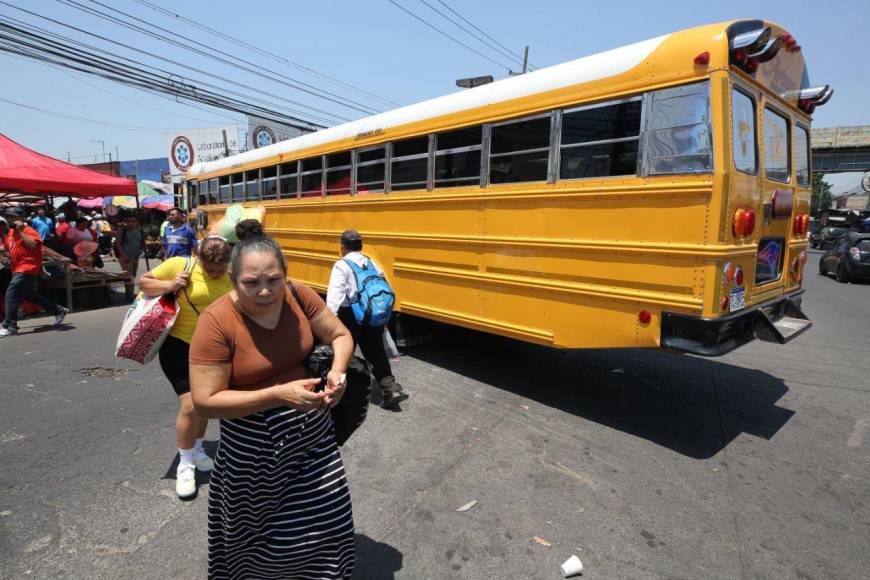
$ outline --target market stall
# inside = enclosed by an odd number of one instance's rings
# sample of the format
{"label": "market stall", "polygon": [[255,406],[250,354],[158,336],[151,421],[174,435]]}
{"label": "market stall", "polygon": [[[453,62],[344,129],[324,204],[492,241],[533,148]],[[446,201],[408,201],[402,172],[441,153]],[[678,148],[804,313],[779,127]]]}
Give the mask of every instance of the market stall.
{"label": "market stall", "polygon": [[[130,196],[138,204],[139,194],[135,181],[107,175],[76,166],[33,151],[0,134],[0,204],[34,204],[39,201],[47,201],[53,207],[55,197],[59,196],[89,200],[111,196]],[[103,272],[90,272],[72,273],[68,262],[54,259],[48,255],[45,264],[58,266],[64,270],[63,281],[48,281],[48,286],[62,284],[65,289],[69,308],[73,307],[72,293],[77,289],[98,286],[108,287],[117,284],[123,284],[127,294],[132,293],[133,279],[128,275]]]}

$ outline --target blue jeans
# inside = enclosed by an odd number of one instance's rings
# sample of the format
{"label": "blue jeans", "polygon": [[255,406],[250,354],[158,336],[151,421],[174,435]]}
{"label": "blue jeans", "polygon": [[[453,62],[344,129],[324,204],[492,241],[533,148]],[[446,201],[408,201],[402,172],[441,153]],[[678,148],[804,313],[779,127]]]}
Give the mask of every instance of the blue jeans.
{"label": "blue jeans", "polygon": [[56,316],[60,311],[59,306],[50,302],[36,291],[36,285],[37,277],[33,275],[21,273],[14,273],[6,291],[5,302],[5,318],[3,322],[3,327],[13,328],[17,328],[18,314],[18,310],[19,306],[24,300],[28,300],[37,304],[51,314]]}

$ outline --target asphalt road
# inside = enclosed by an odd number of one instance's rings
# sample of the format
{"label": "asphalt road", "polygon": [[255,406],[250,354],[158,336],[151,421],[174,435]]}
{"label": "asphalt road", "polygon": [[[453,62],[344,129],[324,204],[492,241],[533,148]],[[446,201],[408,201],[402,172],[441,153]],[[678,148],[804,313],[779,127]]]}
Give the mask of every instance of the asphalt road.
{"label": "asphalt road", "polygon": [[[743,578],[856,579],[870,576],[870,360],[867,355],[870,284],[842,284],[816,275],[817,252],[811,252],[804,305],[815,326],[786,347],[756,342],[717,360],[647,351],[558,351],[458,329],[443,330],[432,343],[407,351],[393,368],[412,397],[398,414],[372,408],[368,422],[344,448],[358,534],[358,578],[560,578],[559,565],[574,553],[585,563],[584,578]],[[200,578],[206,571],[206,481],[195,501],[181,502],[174,496],[174,395],[155,362],[144,368],[113,359],[111,352],[124,307],[72,314],[61,331],[45,327],[46,319],[25,321],[21,335],[0,341],[0,578]],[[474,500],[478,503],[463,513],[456,509]]]}

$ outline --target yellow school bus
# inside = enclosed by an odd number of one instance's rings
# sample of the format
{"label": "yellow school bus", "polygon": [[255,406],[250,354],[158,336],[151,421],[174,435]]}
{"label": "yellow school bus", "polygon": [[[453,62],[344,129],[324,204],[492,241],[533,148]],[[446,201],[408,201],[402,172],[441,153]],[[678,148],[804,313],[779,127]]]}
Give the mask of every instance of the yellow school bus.
{"label": "yellow school bus", "polygon": [[780,25],[760,20],[742,20],[689,29],[383,113],[215,161],[194,165],[187,173],[191,205],[213,222],[233,203],[265,206],[265,228],[283,247],[291,275],[324,292],[342,231],[351,227],[363,233],[366,252],[383,266],[397,296],[397,312],[561,348],[653,347],[711,355],[722,354],[753,339],[786,342],[811,325],[800,309],[810,202],[810,113],[832,96],[829,86],[811,87],[799,43]]}

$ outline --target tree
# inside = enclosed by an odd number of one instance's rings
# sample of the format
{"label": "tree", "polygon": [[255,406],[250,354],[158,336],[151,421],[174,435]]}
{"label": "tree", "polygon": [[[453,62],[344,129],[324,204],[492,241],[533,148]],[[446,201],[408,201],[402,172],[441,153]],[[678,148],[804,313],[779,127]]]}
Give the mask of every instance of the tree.
{"label": "tree", "polygon": [[831,185],[822,179],[823,173],[812,173],[812,180],[811,215],[816,216],[823,210],[831,208],[832,203],[831,190]]}

